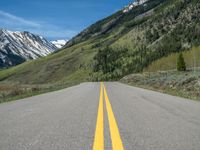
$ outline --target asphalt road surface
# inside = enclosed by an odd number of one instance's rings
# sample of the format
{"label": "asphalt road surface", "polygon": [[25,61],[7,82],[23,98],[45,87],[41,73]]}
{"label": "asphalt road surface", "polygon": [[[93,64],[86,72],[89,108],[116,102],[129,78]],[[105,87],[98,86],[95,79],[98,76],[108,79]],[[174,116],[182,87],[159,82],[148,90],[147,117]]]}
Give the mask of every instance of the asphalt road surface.
{"label": "asphalt road surface", "polygon": [[142,150],[200,150],[200,102],[193,101],[151,91],[125,85],[117,82],[111,83],[84,83],[70,88],[25,99],[11,102],[0,104],[0,150],[93,150]]}

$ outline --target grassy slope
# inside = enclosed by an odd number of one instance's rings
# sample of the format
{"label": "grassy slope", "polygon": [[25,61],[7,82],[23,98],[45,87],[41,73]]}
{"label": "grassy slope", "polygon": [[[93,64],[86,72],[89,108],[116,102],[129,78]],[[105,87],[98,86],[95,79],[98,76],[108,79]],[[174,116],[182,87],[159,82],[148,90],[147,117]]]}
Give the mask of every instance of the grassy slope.
{"label": "grassy slope", "polygon": [[[145,69],[143,70],[146,72],[152,72],[157,71],[172,70],[176,69],[177,59],[177,58],[179,54],[180,53],[173,53],[166,57],[164,57],[154,62]],[[192,50],[182,52],[186,63],[187,68],[198,67],[200,67],[200,47],[198,47],[191,49]]]}
{"label": "grassy slope", "polygon": [[80,80],[85,80],[87,75],[89,71],[87,68],[87,63],[85,63],[85,66],[80,65],[84,63],[83,62],[89,62],[89,60],[91,60],[95,53],[96,52],[91,49],[87,49],[87,47],[84,47],[84,50],[80,48],[83,44],[79,44],[70,48],[62,50],[62,51],[37,60],[27,62],[18,66],[5,70],[0,72],[0,80],[12,82],[16,82],[34,84],[41,83],[39,84],[45,83],[49,83],[61,81],[65,81],[67,82],[74,79],[69,77],[73,75],[71,74],[78,75],[79,76],[79,72],[82,72],[82,76],[81,76]]}

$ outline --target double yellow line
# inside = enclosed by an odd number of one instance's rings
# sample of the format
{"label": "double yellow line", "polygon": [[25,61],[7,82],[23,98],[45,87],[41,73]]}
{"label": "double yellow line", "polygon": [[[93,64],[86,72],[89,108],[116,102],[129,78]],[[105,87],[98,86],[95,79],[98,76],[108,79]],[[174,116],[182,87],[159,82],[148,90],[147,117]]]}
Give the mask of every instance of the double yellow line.
{"label": "double yellow line", "polygon": [[112,110],[112,107],[106,91],[106,89],[103,83],[101,83],[100,88],[100,95],[98,112],[96,125],[95,138],[94,136],[93,150],[104,150],[104,108],[104,98],[105,100],[106,108],[108,117],[110,133],[112,144],[112,149],[115,150],[124,150],[123,145],[118,128],[116,120],[114,114]]}

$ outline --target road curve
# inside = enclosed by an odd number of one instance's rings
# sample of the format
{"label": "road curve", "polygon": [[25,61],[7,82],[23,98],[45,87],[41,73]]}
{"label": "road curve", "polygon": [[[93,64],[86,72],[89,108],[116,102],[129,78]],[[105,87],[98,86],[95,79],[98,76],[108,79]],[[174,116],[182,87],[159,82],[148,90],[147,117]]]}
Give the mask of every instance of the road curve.
{"label": "road curve", "polygon": [[122,142],[120,149],[129,150],[200,150],[200,103],[195,101],[185,99],[155,92],[129,86],[115,82],[107,82],[101,88],[100,83],[84,83],[73,87],[58,91],[28,98],[21,100],[0,104],[0,150],[77,150],[96,150],[93,143],[103,142],[102,149],[109,150],[113,149],[118,150],[113,143],[118,140]]}

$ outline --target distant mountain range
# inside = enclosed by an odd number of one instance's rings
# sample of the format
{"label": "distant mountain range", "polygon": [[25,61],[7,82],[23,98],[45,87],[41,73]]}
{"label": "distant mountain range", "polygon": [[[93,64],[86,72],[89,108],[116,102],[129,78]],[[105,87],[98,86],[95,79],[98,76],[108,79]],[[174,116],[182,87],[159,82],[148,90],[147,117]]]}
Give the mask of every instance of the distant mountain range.
{"label": "distant mountain range", "polygon": [[17,31],[15,32],[3,29],[0,29],[0,68],[2,68],[16,65],[28,60],[35,59],[45,56],[53,52],[58,49],[55,45],[48,41],[44,38],[41,36],[35,35],[31,33],[26,31],[22,32]]}
{"label": "distant mountain range", "polygon": [[61,48],[69,41],[67,40],[54,40],[56,41],[52,41],[50,42],[56,46],[56,47],[60,49]]}

